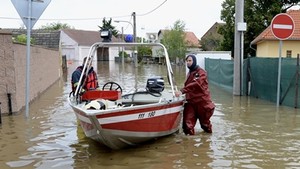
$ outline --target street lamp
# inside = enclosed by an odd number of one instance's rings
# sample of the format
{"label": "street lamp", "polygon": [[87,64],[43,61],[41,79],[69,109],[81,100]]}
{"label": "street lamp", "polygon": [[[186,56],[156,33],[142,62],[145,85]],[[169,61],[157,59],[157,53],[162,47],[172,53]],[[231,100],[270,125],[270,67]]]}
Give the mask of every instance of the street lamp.
{"label": "street lamp", "polygon": [[115,20],[114,22],[118,23],[123,22],[127,23],[131,25],[133,30],[133,34],[134,38],[133,36],[133,41],[134,43],[136,39],[134,29],[135,31],[134,26],[131,22],[122,20]]}
{"label": "street lamp", "polygon": [[[123,22],[127,23],[131,25],[133,29],[133,42],[136,42],[136,28],[135,19],[134,20],[134,24],[130,23],[132,22],[121,20],[115,20],[114,22],[118,23]],[[134,56],[134,62],[136,68],[137,66],[137,58],[135,50],[136,51],[137,50],[135,46],[134,53],[133,52]],[[135,13],[133,13],[134,17],[135,17]]]}

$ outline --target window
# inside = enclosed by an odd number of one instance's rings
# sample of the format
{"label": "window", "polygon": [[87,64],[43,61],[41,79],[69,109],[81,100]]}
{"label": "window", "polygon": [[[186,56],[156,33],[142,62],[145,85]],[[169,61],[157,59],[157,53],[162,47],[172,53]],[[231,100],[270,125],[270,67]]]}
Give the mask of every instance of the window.
{"label": "window", "polygon": [[286,56],[287,58],[291,58],[292,56],[292,51],[291,50],[287,50],[286,52]]}

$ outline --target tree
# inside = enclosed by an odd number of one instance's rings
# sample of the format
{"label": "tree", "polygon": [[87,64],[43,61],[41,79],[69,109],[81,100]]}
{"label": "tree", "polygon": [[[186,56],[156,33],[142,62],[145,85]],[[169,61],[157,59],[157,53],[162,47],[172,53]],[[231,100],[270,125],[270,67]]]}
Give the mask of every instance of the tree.
{"label": "tree", "polygon": [[102,26],[100,26],[98,25],[99,29],[100,27],[100,31],[103,30],[110,30],[112,31],[112,35],[116,37],[117,37],[118,33],[118,32],[115,27],[116,26],[112,26],[111,22],[112,24],[112,20],[111,18],[107,21],[106,22],[106,18],[103,18],[102,22]]}
{"label": "tree", "polygon": [[139,46],[137,47],[138,55],[138,63],[140,63],[143,59],[144,56],[152,56],[152,49],[150,47],[144,46]]}
{"label": "tree", "polygon": [[[294,5],[299,4],[300,0],[264,0],[266,1],[258,0],[245,0],[244,15],[245,21],[247,24],[247,30],[244,35],[244,56],[254,55],[255,51],[251,49],[250,43],[271,23],[273,17],[278,13],[285,12]],[[227,23],[219,29],[219,33],[223,35],[224,39],[221,43],[220,49],[223,50],[234,51],[234,31],[235,20],[234,16],[235,12],[235,0],[225,0],[222,4],[221,16],[221,20]]]}
{"label": "tree", "polygon": [[225,0],[222,4],[221,16],[221,20],[223,20],[226,24],[220,27],[219,32],[221,34],[222,34],[224,39],[223,40],[221,43],[220,49],[226,51],[232,51],[233,54],[234,40],[234,16],[235,10],[234,8],[235,4],[235,0]]}
{"label": "tree", "polygon": [[54,23],[45,24],[47,25],[42,25],[40,29],[49,30],[53,30],[68,29],[75,29],[73,28],[69,25],[65,23],[61,23],[57,22],[58,23],[52,22]]}
{"label": "tree", "polygon": [[163,38],[161,42],[167,49],[171,60],[175,60],[177,58],[184,58],[186,54],[187,48],[187,44],[185,41],[185,24],[183,21],[177,20],[174,24],[171,30],[166,30],[163,35]]}

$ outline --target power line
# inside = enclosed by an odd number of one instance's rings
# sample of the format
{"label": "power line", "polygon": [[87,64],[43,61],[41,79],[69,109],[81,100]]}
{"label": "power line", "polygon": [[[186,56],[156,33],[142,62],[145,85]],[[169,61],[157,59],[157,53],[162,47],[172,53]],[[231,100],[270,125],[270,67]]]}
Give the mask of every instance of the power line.
{"label": "power line", "polygon": [[[74,21],[75,19],[75,21],[90,20],[102,20],[104,18],[122,18],[131,16],[130,20],[132,19],[132,15],[124,15],[122,16],[114,16],[108,17],[92,18],[72,18],[56,19],[51,19],[53,18],[48,19],[44,19],[40,18],[39,20],[50,21],[58,21],[56,20],[62,21],[66,21],[70,20]],[[145,12],[147,13],[136,15],[139,16],[144,16],[150,14],[158,9],[166,2],[168,1],[166,0],[163,1],[163,2],[153,9],[148,12]],[[0,17],[0,19],[16,20],[20,20],[20,18],[6,17]]]}
{"label": "power line", "polygon": [[20,20],[20,18],[16,18],[8,17],[0,17],[0,19],[4,19],[13,20]]}
{"label": "power line", "polygon": [[[53,21],[54,20],[54,21],[58,20],[62,21],[75,20],[81,21],[84,20],[102,20],[104,18],[122,18],[132,16],[130,15],[124,15],[122,16],[117,16],[107,17],[91,18],[71,18],[57,19],[51,19],[53,18],[47,19],[48,18],[44,19],[40,18],[39,20],[49,21]],[[0,19],[16,20],[20,20],[20,18],[6,17],[0,17]]]}
{"label": "power line", "polygon": [[152,10],[144,14],[140,14],[136,16],[144,16],[149,14],[160,8],[167,0],[166,0],[163,2],[155,8]]}

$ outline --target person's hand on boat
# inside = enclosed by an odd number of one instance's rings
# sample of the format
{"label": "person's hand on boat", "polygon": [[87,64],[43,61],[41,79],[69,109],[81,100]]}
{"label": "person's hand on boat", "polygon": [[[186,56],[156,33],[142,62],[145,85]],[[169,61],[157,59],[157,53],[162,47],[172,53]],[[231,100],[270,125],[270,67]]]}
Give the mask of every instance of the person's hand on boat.
{"label": "person's hand on boat", "polygon": [[81,88],[83,89],[81,89],[79,94],[82,95],[83,95],[84,92],[85,94],[85,89]]}
{"label": "person's hand on boat", "polygon": [[178,97],[183,94],[182,93],[181,91],[180,91],[175,91],[175,96]]}

